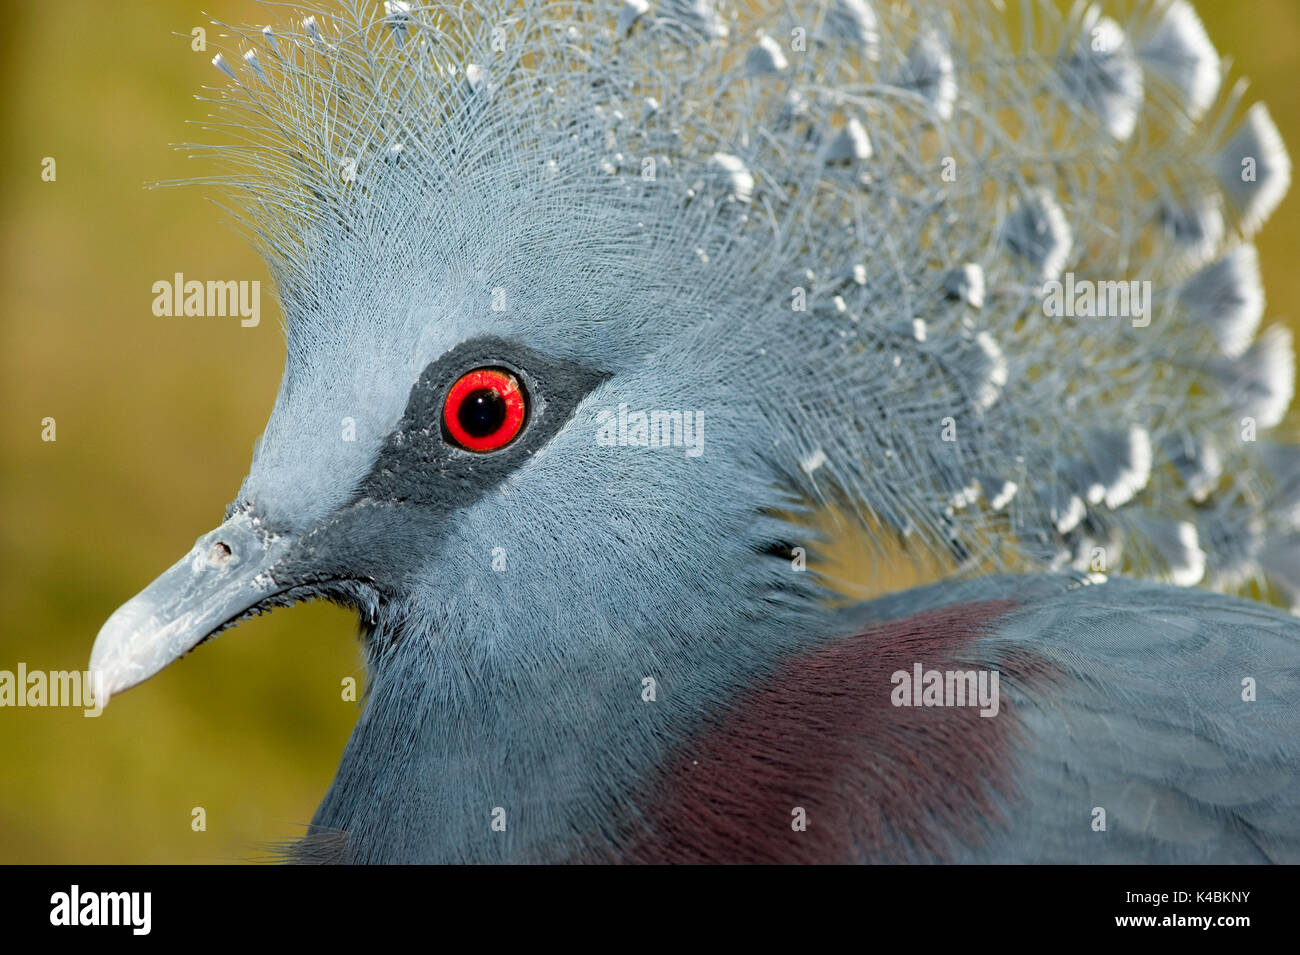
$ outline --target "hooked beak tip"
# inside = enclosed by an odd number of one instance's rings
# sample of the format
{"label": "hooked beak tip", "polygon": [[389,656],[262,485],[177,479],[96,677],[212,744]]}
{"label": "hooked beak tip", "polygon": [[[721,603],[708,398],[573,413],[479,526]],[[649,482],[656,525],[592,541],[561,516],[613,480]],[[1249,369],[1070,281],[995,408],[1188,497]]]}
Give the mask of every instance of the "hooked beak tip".
{"label": "hooked beak tip", "polygon": [[110,697],[134,686],[149,676],[145,664],[151,655],[143,652],[150,643],[155,643],[160,629],[144,610],[140,597],[136,597],[117,609],[104,624],[97,635],[90,654],[89,667],[105,706]]}

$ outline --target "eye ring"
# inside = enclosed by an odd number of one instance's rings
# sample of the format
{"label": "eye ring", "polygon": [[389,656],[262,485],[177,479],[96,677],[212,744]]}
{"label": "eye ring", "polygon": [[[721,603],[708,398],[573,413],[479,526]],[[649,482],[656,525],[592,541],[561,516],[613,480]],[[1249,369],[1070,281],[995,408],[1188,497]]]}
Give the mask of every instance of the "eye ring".
{"label": "eye ring", "polygon": [[522,429],[526,412],[526,400],[518,378],[510,372],[500,368],[486,367],[470,371],[457,380],[448,393],[444,403],[443,420],[447,433],[456,444],[467,450],[481,453],[495,451],[509,444]]}

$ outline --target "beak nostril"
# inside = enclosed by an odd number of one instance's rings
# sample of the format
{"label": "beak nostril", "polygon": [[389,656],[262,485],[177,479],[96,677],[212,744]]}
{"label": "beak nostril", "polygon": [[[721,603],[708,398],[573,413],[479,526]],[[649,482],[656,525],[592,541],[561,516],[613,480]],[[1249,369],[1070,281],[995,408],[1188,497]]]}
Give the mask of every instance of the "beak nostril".
{"label": "beak nostril", "polygon": [[208,557],[209,563],[219,566],[228,563],[232,555],[232,550],[226,543],[218,541],[213,544]]}

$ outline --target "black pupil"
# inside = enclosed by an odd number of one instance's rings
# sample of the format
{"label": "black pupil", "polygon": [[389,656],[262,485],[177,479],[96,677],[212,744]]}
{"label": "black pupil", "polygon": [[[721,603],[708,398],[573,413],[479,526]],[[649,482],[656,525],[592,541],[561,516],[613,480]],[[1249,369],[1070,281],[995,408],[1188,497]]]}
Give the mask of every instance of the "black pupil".
{"label": "black pupil", "polygon": [[505,400],[497,390],[489,388],[482,388],[470,392],[464,399],[457,410],[457,420],[466,433],[475,438],[484,438],[498,431],[505,422],[507,409]]}

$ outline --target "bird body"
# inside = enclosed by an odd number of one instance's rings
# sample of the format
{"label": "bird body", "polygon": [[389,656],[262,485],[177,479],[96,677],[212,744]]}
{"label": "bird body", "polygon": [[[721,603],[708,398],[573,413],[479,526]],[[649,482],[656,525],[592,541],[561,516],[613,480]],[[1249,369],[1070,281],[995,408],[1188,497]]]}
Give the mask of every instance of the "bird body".
{"label": "bird body", "polygon": [[[293,856],[304,861],[1276,861],[1300,858],[1297,795],[1300,626],[1282,611],[1194,586],[1300,595],[1300,452],[1269,437],[1290,404],[1295,362],[1285,328],[1258,330],[1265,305],[1251,239],[1287,190],[1290,161],[1263,106],[1236,117],[1240,90],[1221,96],[1221,61],[1183,0],[1128,4],[1123,24],[1095,8],[1026,2],[1017,31],[996,4],[954,2],[715,5],[706,0],[489,3],[347,3],[284,26],[239,32],[218,101],[237,137],[211,152],[232,171],[217,178],[267,259],[285,311],[288,357],[280,394],[227,520],[103,627],[91,659],[120,692],[247,614],[316,596],[357,608],[367,657],[367,697],[333,785]],[[819,560],[829,541],[809,518],[820,507],[839,508],[880,556],[943,564],[943,581],[843,609]]]}

